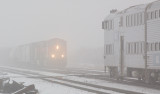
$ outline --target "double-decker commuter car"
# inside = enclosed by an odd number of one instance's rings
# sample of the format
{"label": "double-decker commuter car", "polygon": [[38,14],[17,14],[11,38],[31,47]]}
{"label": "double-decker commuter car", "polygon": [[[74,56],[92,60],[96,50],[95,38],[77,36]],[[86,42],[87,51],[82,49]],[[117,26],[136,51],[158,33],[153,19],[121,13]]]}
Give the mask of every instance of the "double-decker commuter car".
{"label": "double-decker commuter car", "polygon": [[106,17],[102,23],[102,27],[104,30],[104,59],[105,67],[108,67],[110,74],[111,77],[122,78],[126,76],[139,78],[137,79],[142,80],[143,80],[147,83],[154,82],[158,81],[160,78],[160,1],[155,1],[148,4],[145,4],[133,6],[121,11],[113,10],[111,10],[109,15]]}

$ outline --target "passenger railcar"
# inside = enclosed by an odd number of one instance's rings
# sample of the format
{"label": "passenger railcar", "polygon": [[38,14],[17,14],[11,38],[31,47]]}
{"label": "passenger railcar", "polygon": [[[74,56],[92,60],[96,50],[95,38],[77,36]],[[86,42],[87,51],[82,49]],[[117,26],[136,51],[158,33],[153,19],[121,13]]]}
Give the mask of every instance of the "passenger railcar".
{"label": "passenger railcar", "polygon": [[11,55],[12,61],[17,62],[22,65],[40,66],[45,67],[43,66],[48,67],[65,67],[67,63],[67,45],[65,40],[57,38],[55,38],[50,40],[44,41],[43,41],[27,44],[16,47],[12,50]]}
{"label": "passenger railcar", "polygon": [[122,11],[112,10],[111,10],[109,15],[106,17],[102,23],[102,27],[104,30],[104,59],[105,67],[109,68],[110,75],[111,77],[122,78],[126,76],[139,78],[137,79],[142,80],[143,80],[147,83],[158,81],[160,77],[160,1],[157,1],[147,4],[138,5],[130,7]]}

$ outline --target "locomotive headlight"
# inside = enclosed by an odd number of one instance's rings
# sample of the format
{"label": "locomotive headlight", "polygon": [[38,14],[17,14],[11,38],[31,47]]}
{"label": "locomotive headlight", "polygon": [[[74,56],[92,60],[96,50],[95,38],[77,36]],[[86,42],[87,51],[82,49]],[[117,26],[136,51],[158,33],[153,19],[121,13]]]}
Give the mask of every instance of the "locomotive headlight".
{"label": "locomotive headlight", "polygon": [[59,49],[59,45],[57,45],[56,47],[57,51]]}
{"label": "locomotive headlight", "polygon": [[64,55],[62,53],[61,57],[64,58]]}
{"label": "locomotive headlight", "polygon": [[53,54],[52,53],[51,58],[55,58],[55,55]]}

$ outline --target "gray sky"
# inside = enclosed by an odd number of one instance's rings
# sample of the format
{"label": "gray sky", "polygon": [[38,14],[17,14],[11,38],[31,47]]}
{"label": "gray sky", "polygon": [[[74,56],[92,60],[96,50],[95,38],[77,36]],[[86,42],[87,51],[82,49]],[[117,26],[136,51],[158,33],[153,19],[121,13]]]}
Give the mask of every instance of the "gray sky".
{"label": "gray sky", "polygon": [[129,7],[129,6],[146,3],[151,2],[156,0],[0,0],[0,47],[4,47],[17,45],[29,43],[35,41],[45,40],[50,39],[56,37],[61,38],[67,40],[68,44],[68,47],[71,52],[71,50],[80,49],[81,47],[88,48],[92,48],[103,47],[103,31],[101,28],[101,23],[104,18],[108,15],[110,10],[112,9],[116,9],[121,10]]}

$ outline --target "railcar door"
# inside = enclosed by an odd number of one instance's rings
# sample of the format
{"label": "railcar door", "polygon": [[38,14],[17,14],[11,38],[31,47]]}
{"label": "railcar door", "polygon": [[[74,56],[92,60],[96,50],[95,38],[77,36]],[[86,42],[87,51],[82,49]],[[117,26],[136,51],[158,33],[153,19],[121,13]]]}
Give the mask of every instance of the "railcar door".
{"label": "railcar door", "polygon": [[114,47],[115,51],[114,49],[115,53],[115,63],[117,68],[117,72],[119,73],[116,73],[118,77],[119,79],[119,77],[123,77],[124,75],[124,60],[125,62],[124,57],[124,43],[125,45],[124,40],[124,34],[121,27],[123,26],[122,21],[123,18],[121,17],[117,17],[115,20],[115,31],[114,35],[115,33],[114,43]]}
{"label": "railcar door", "polygon": [[123,77],[124,75],[124,36],[120,36],[120,52],[119,65],[119,73],[120,77]]}

